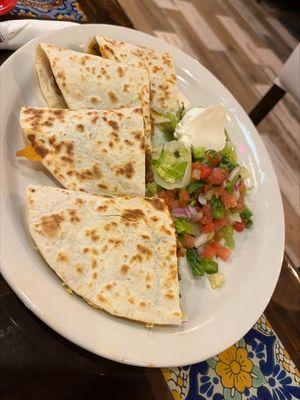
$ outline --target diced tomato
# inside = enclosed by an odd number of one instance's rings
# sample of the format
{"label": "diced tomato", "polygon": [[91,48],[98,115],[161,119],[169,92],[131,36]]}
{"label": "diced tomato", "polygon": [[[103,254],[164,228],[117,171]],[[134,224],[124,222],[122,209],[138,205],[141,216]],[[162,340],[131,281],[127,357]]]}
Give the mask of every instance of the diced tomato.
{"label": "diced tomato", "polygon": [[233,228],[238,232],[242,232],[245,228],[245,222],[236,222],[233,224]]}
{"label": "diced tomato", "polygon": [[209,183],[213,185],[221,185],[225,179],[225,173],[223,169],[221,168],[213,168],[213,169],[207,180],[208,182]]}
{"label": "diced tomato", "polygon": [[170,210],[174,208],[179,207],[179,205],[180,205],[178,200],[170,198],[166,198],[168,199],[165,199],[165,201]]}
{"label": "diced tomato", "polygon": [[176,195],[176,190],[162,190],[158,192],[158,197],[165,199],[175,199]]}
{"label": "diced tomato", "polygon": [[246,187],[243,181],[242,181],[239,186],[238,190],[239,190],[241,196],[245,196],[246,192]]}
{"label": "diced tomato", "polygon": [[225,261],[229,258],[231,254],[231,250],[228,248],[223,246],[218,242],[215,241],[210,245],[214,248],[216,252],[216,256],[220,258]]}
{"label": "diced tomato", "polygon": [[192,164],[192,170],[193,172],[196,168],[197,169],[201,170],[201,163],[198,161],[194,162]]}
{"label": "diced tomato", "polygon": [[201,178],[204,180],[209,179],[207,178],[211,175],[212,171],[212,168],[211,168],[205,164],[201,164]]}
{"label": "diced tomato", "polygon": [[202,210],[203,212],[202,224],[207,225],[205,224],[210,224],[212,222],[211,209],[210,205],[208,204],[204,206]]}
{"label": "diced tomato", "polygon": [[187,191],[185,190],[180,190],[179,197],[179,203],[180,207],[184,207],[188,205],[190,198],[190,197]]}
{"label": "diced tomato", "polygon": [[220,231],[216,231],[218,232],[215,232],[214,237],[215,241],[219,241],[223,236],[221,232]]}
{"label": "diced tomato", "polygon": [[210,244],[209,244],[205,246],[202,253],[202,257],[205,258],[211,259],[215,257],[216,255],[216,251],[214,247]]}
{"label": "diced tomato", "polygon": [[224,205],[225,209],[233,208],[237,206],[237,200],[234,194],[233,193],[229,193],[226,189],[222,188],[219,192],[221,199]]}
{"label": "diced tomato", "polygon": [[215,219],[213,222],[214,226],[214,230],[217,231],[219,231],[222,227],[227,226],[230,224],[229,218],[227,217],[223,217],[225,218]]}
{"label": "diced tomato", "polygon": [[186,248],[192,248],[194,247],[194,243],[195,241],[194,237],[188,234],[184,234],[183,241],[183,246]]}
{"label": "diced tomato", "polygon": [[207,223],[209,224],[204,225],[202,229],[203,232],[206,233],[213,232],[215,228],[214,225],[214,223]]}

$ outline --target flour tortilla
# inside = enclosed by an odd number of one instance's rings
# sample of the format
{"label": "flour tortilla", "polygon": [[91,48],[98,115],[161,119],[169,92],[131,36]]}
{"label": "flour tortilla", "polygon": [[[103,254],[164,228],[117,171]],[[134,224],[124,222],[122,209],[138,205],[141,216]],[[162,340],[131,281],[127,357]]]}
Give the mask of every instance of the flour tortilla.
{"label": "flour tortilla", "polygon": [[43,164],[63,186],[69,189],[85,191],[92,194],[106,193],[114,195],[125,194],[145,195],[145,153],[143,115],[141,107],[113,110],[78,110],[22,107],[20,117],[21,128],[26,139],[40,157]]}
{"label": "flour tortilla", "polygon": [[169,212],[163,200],[154,198],[93,196],[88,194],[51,187],[31,186],[27,188],[27,202],[29,214],[29,230],[40,252],[48,264],[69,288],[93,306],[103,309],[111,314],[150,324],[181,324],[182,318],[179,302],[179,289],[175,231]]}
{"label": "flour tortilla", "polygon": [[[133,44],[106,37],[96,35],[90,46],[95,52],[95,42],[98,44],[100,53],[102,57],[136,67],[143,67],[147,68],[149,74],[151,105],[151,109],[158,114],[165,114],[169,112],[176,112],[180,106],[181,96],[177,87],[177,82],[175,69],[172,58],[169,53],[165,52],[162,53],[148,48],[137,46]],[[152,116],[156,117],[155,112]]]}
{"label": "flour tortilla", "polygon": [[79,109],[85,108],[100,109],[118,109],[124,107],[131,107],[142,106],[145,126],[146,146],[151,147],[150,95],[149,82],[147,70],[141,67],[137,68],[124,64],[119,63],[92,55],[81,53],[57,46],[48,44],[40,44],[37,49],[36,54],[36,67],[41,89],[47,102],[49,107]]}

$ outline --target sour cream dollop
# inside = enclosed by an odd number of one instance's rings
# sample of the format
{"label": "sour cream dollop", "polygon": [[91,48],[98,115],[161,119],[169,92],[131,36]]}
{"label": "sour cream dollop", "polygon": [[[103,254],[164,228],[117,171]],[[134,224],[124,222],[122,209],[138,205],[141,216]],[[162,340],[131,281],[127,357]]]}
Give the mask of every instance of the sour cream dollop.
{"label": "sour cream dollop", "polygon": [[226,113],[223,105],[217,105],[205,108],[197,107],[190,109],[184,116],[177,126],[173,136],[183,143],[188,146],[192,146],[196,148],[204,147],[211,150],[219,151],[223,149],[225,145],[226,139],[224,126]]}

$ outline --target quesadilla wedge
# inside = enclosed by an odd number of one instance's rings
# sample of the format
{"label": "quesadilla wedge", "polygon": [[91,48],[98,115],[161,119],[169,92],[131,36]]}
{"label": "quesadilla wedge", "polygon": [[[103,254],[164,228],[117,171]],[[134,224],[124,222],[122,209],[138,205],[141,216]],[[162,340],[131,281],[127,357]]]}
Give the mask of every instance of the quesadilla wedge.
{"label": "quesadilla wedge", "polygon": [[[106,193],[114,195],[125,194],[145,195],[145,153],[143,115],[141,107],[113,110],[78,110],[23,107],[20,114],[20,122],[25,138],[44,165],[64,187],[74,190],[80,190],[93,194]],[[16,154],[23,156],[25,151]]]}
{"label": "quesadilla wedge", "polygon": [[182,97],[178,90],[175,69],[172,58],[169,53],[165,52],[162,53],[148,48],[137,46],[133,44],[106,37],[96,35],[91,42],[89,46],[89,51],[95,54],[98,54],[105,58],[136,67],[144,67],[149,71],[150,91],[152,115],[156,121],[157,119],[162,120],[160,114],[166,114],[169,112],[176,112],[180,106]]}
{"label": "quesadilla wedge", "polygon": [[29,186],[27,190],[28,221],[30,233],[40,252],[48,264],[62,280],[66,286],[79,295],[91,305],[104,310],[114,315],[150,324],[182,324],[182,314],[179,303],[179,290],[175,232],[170,214],[163,200],[154,198],[94,196],[88,194],[51,187]]}
{"label": "quesadilla wedge", "polygon": [[41,89],[47,102],[49,107],[79,109],[85,108],[100,109],[118,109],[124,107],[132,107],[141,106],[143,109],[145,128],[146,145],[150,147],[151,126],[150,115],[150,94],[148,73],[144,67],[136,68],[126,64],[122,64],[92,55],[81,53],[57,46],[48,44],[40,44],[37,49],[36,54],[36,67]]}

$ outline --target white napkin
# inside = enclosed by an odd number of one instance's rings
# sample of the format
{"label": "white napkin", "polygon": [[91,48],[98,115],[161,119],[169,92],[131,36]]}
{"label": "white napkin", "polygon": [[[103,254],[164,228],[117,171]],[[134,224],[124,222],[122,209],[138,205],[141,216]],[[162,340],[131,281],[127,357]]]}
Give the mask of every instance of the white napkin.
{"label": "white napkin", "polygon": [[21,20],[15,20],[5,21],[0,23],[0,49],[4,49],[15,50],[34,38],[45,33],[50,31],[60,29],[69,26],[77,24],[78,23],[63,21],[53,21],[37,20],[23,19]]}

